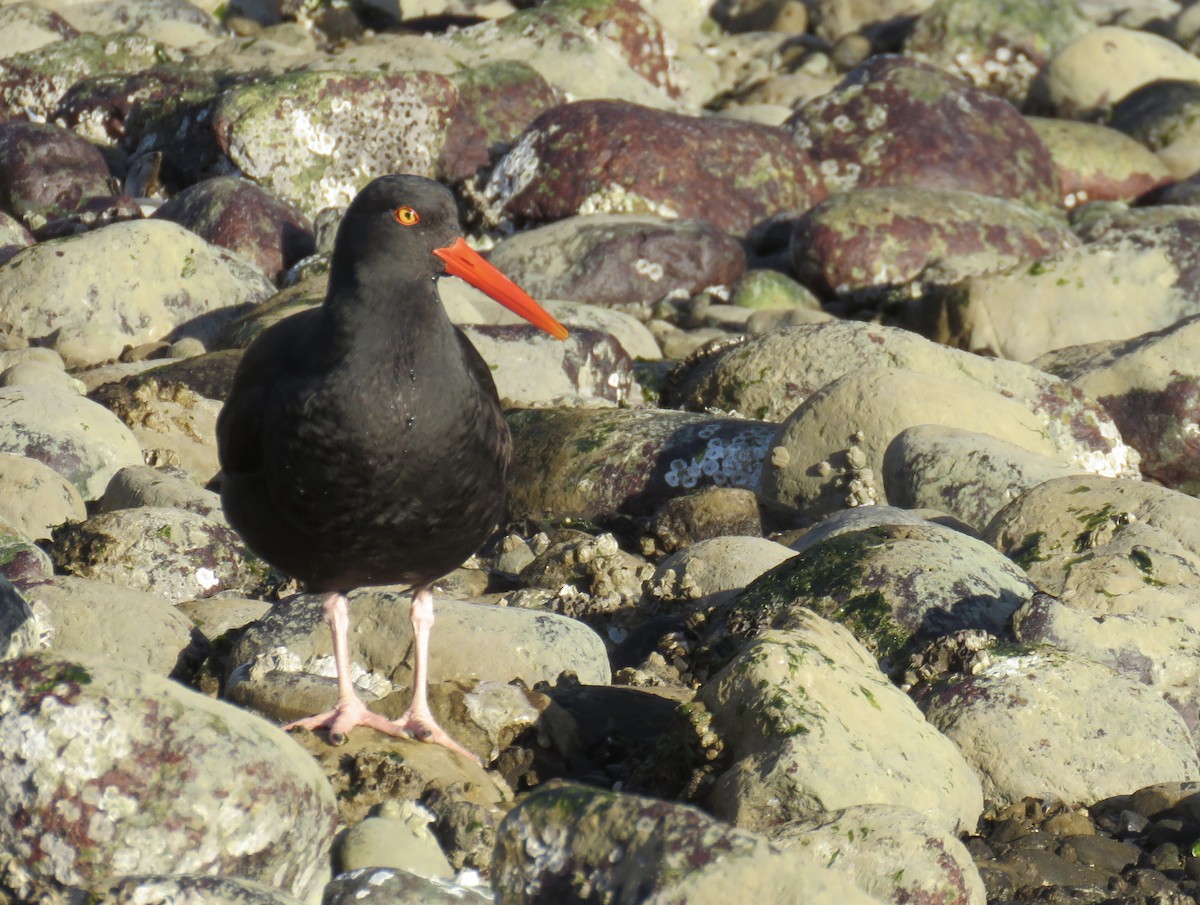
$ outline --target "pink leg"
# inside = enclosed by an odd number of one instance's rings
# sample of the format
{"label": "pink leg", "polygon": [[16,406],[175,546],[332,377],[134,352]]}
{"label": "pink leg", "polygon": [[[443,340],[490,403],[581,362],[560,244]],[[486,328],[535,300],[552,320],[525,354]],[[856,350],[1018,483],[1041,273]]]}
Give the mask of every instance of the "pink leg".
{"label": "pink leg", "polygon": [[338,700],[333,710],[289,723],[283,727],[286,731],[298,727],[327,730],[332,744],[344,744],[348,731],[355,726],[367,726],[394,737],[414,737],[420,740],[440,744],[478,762],[478,758],[457,743],[436,723],[428,707],[427,686],[429,636],[434,620],[432,595],[428,588],[419,588],[414,591],[411,613],[414,635],[414,683],[412,703],[399,721],[392,721],[368,709],[358,696],[351,681],[348,648],[349,615],[347,598],[340,592],[331,593],[324,602],[325,619],[331,629],[338,689]]}

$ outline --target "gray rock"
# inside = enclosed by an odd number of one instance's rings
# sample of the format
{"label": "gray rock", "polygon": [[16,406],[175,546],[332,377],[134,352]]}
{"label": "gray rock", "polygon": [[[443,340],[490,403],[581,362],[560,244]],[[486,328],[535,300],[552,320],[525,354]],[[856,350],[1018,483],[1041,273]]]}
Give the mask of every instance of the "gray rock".
{"label": "gray rock", "polygon": [[0,660],[14,659],[24,653],[38,650],[42,645],[41,628],[31,608],[22,595],[7,578],[0,576]]}
{"label": "gray rock", "polygon": [[81,523],[75,523],[55,536],[54,555],[60,568],[78,576],[106,581],[126,587],[155,592],[175,602],[228,590],[250,591],[261,585],[267,566],[247,553],[239,537],[226,525],[185,509],[162,507],[142,507],[101,513]]}
{"label": "gray rock", "polygon": [[887,447],[882,463],[883,485],[888,503],[905,508],[931,508],[943,510],[982,532],[998,511],[1026,490],[1044,481],[1070,474],[1086,474],[1083,468],[1064,463],[1059,458],[1039,454],[989,435],[936,424],[920,424],[900,431]]}
{"label": "gray rock", "polygon": [[267,882],[304,901],[317,892],[323,882],[320,865],[329,850],[337,822],[334,798],[327,779],[311,758],[282,732],[257,718],[156,676],[109,665],[44,657],[25,657],[0,663],[0,770],[6,777],[0,805],[7,817],[0,825],[0,844],[8,855],[6,877],[16,896],[26,900],[75,888],[106,888],[112,875],[214,873]]}
{"label": "gray rock", "polygon": [[159,507],[184,509],[220,523],[225,521],[218,494],[200,486],[194,481],[177,473],[145,465],[123,467],[110,480],[97,506],[98,513],[143,507]]}
{"label": "gray rock", "polygon": [[725,669],[705,683],[698,694],[713,715],[713,725],[731,751],[734,764],[717,779],[710,798],[715,813],[742,826],[757,829],[857,804],[892,803],[918,811],[952,832],[974,827],[984,801],[978,779],[954,745],[927,722],[907,696],[887,680],[868,651],[843,627],[798,608],[787,630],[767,630],[756,637]]}
{"label": "gray rock", "polygon": [[927,520],[919,524],[879,525],[824,538],[754,582],[725,610],[725,619],[733,635],[752,637],[764,628],[790,628],[812,611],[842,624],[891,671],[915,643],[965,629],[981,629],[994,634],[1006,634],[1008,620],[1017,608],[1032,597],[1036,589],[1019,568],[986,543]]}
{"label": "gray rock", "polygon": [[38,460],[14,453],[0,453],[0,517],[33,540],[48,540],[53,529],[69,521],[82,521],[87,515],[84,501],[76,487],[60,474]]}
{"label": "gray rock", "polygon": [[34,3],[17,2],[0,9],[0,58],[6,58],[21,53],[31,51],[79,33],[62,16]]}
{"label": "gray rock", "polygon": [[795,555],[795,551],[781,544],[759,537],[714,537],[691,545],[663,559],[658,565],[652,579],[655,596],[682,599],[698,599],[727,591],[740,590],[760,576]]}
{"label": "gray rock", "polygon": [[469,903],[488,905],[494,901],[489,890],[464,886],[453,882],[425,878],[387,867],[362,867],[339,875],[326,886],[322,900],[323,905],[463,905]]}
{"label": "gray rock", "polygon": [[1057,170],[1063,206],[1069,211],[1088,202],[1106,200],[1132,202],[1140,196],[1169,183],[1169,172],[1160,159],[1144,145],[1114,129],[1097,123],[1035,117],[1026,118],[1050,152]]}
{"label": "gray rock", "polygon": [[96,894],[97,905],[146,905],[151,902],[160,905],[300,905],[300,900],[272,885],[226,876],[196,875],[137,875],[123,877],[99,888]]}
{"label": "gray rock", "polygon": [[1156,691],[1091,660],[1064,652],[1044,649],[998,657],[979,673],[937,690],[922,702],[927,718],[953,741],[980,775],[986,797],[1002,805],[1029,797],[1067,801],[1094,801],[1157,782],[1200,779],[1200,763],[1192,737],[1182,718]]}
{"label": "gray rock", "polygon": [[814,863],[842,875],[848,882],[885,903],[904,905],[920,901],[940,902],[944,905],[986,905],[987,898],[982,880],[969,851],[958,838],[927,817],[905,807],[882,804],[862,804],[769,828],[767,835],[777,847],[811,859]]}
{"label": "gray rock", "polygon": [[[221,311],[264,298],[272,291],[271,283],[232,253],[213,247],[186,229],[168,221],[120,222],[92,232],[40,244],[23,250],[0,265],[0,317],[12,323],[18,334],[31,339],[45,337],[56,331],[89,328],[108,343],[86,361],[100,361],[118,354],[125,345],[193,334],[207,343],[228,314]],[[72,300],[91,297],[97,301],[82,310]]]}
{"label": "gray rock", "polygon": [[654,515],[649,530],[655,544],[668,554],[697,542],[717,537],[732,536],[761,537],[764,532],[761,513],[757,497],[752,491],[744,489],[711,487],[692,494],[668,500]]}
{"label": "gray rock", "polygon": [[760,835],[724,825],[696,808],[588,787],[558,784],[541,789],[527,798],[504,819],[498,832],[493,878],[498,902],[548,905],[588,899],[661,905],[717,905],[748,894],[764,902],[804,901],[813,905],[867,905],[878,902],[832,873],[790,853],[777,851]]}
{"label": "gray rock", "polygon": [[[62,575],[22,584],[22,593],[32,616],[31,627],[35,644],[22,646],[22,652],[47,650],[60,657],[105,661],[117,665],[148,671],[165,677],[174,672],[191,640],[192,623],[160,595],[83,578]],[[8,645],[13,646],[17,635],[7,631]]]}
{"label": "gray rock", "polygon": [[84,387],[82,382],[67,374],[60,363],[56,365],[48,362],[32,360],[17,363],[0,372],[0,387],[28,385],[56,387],[81,392]]}
{"label": "gray rock", "polygon": [[453,871],[430,828],[434,815],[414,801],[387,801],[381,805],[378,813],[349,828],[339,841],[338,858],[344,872],[362,868],[391,868],[429,879],[453,877]]}
{"label": "gray rock", "polygon": [[70,482],[85,500],[94,500],[100,497],[113,474],[121,467],[143,463],[139,444],[127,427],[108,410],[70,390],[60,388],[21,386],[0,388],[0,452],[25,455],[48,466]]}
{"label": "gray rock", "polygon": [[711,486],[757,489],[759,470],[776,426],[753,421],[660,410],[561,409],[515,411],[508,416],[514,439],[514,458],[510,476],[509,511],[514,518],[528,517],[558,521],[567,516],[603,524],[624,516],[650,515],[667,500]]}
{"label": "gray rock", "polygon": [[517,234],[498,243],[488,259],[535,297],[574,300],[599,305],[656,301],[676,291],[691,295],[712,286],[731,284],[745,269],[745,255],[738,243],[705,220],[672,221],[643,214],[595,214],[572,217]]}
{"label": "gray rock", "polygon": [[264,601],[224,597],[185,600],[176,605],[176,609],[188,619],[193,629],[212,642],[229,633],[239,632],[252,623],[264,617],[271,607],[270,603]]}

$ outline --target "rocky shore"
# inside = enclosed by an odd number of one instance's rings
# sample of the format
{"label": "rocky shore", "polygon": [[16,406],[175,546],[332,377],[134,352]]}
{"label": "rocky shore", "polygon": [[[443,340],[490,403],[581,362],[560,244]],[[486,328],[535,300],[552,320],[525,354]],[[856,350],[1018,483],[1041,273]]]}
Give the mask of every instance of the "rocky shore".
{"label": "rocky shore", "polygon": [[[879,0],[312,0],[96,0],[0,4],[0,903],[803,903],[1180,905],[1200,901],[1200,176],[1200,7],[1169,0]],[[448,277],[441,284],[448,310],[491,366],[516,443],[505,521],[480,552],[437,585],[431,699],[439,721],[483,762],[359,728],[345,745],[277,727],[334,701],[333,660],[319,600],[255,557],[222,517],[214,424],[243,348],[266,326],[323,299],[332,233],[356,190],[384,172],[416,172],[452,187],[470,240],[571,329],[560,344]],[[352,593],[352,666],[362,697],[392,717],[407,704],[412,640],[404,587]]]}

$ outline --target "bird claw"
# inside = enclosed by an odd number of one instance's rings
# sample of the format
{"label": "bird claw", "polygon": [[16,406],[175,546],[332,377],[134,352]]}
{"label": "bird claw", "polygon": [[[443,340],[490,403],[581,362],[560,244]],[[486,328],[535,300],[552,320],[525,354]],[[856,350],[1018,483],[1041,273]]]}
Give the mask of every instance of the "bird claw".
{"label": "bird claw", "polygon": [[477,763],[481,763],[479,757],[458,743],[428,714],[417,714],[409,710],[397,720],[393,721],[368,709],[360,700],[354,699],[347,701],[339,701],[333,710],[293,721],[282,726],[286,732],[300,727],[312,731],[323,730],[327,732],[330,743],[338,747],[346,743],[350,729],[356,726],[365,726],[395,738],[408,738],[427,743],[439,745],[464,756]]}

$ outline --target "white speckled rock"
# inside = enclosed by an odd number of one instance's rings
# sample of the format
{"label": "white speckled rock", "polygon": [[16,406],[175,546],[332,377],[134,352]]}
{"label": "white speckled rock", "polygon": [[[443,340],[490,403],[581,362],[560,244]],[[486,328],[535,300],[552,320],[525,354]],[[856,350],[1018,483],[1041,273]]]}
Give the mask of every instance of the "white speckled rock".
{"label": "white speckled rock", "polygon": [[[274,289],[267,279],[231,253],[212,246],[187,229],[163,219],[119,222],[91,232],[31,246],[0,265],[0,319],[11,322],[19,334],[29,338],[46,337],[58,329],[88,326],[130,345],[159,339],[180,332],[210,340],[224,316],[204,317],[218,310],[266,298]],[[77,299],[93,299],[88,306],[80,306]]]}
{"label": "white speckled rock", "polygon": [[129,429],[108,410],[70,390],[57,387],[20,386],[0,388],[0,451],[28,456],[45,464],[71,482],[85,500],[97,499],[114,473],[121,467],[143,463],[141,448]]}
{"label": "white speckled rock", "polygon": [[266,884],[224,876],[194,875],[137,875],[122,877],[102,889],[104,905],[147,905],[151,903],[170,905],[301,905],[299,900],[277,888]]}
{"label": "white speckled rock", "polygon": [[510,905],[559,905],[564,902],[602,901],[648,905],[723,905],[737,901],[818,905],[878,905],[879,900],[859,890],[836,873],[814,865],[802,856],[773,848],[761,835],[724,824],[694,807],[580,785],[555,784],[541,787],[508,814],[498,829],[493,877],[497,901]]}
{"label": "white speckled rock", "polygon": [[52,529],[69,521],[82,521],[87,515],[83,499],[74,485],[50,467],[35,459],[13,453],[0,453],[0,519],[6,519],[16,528],[33,540],[50,539]]}
{"label": "white speckled rock", "polygon": [[269,883],[303,900],[316,894],[325,880],[322,867],[338,822],[330,783],[310,756],[278,729],[256,717],[154,675],[108,665],[40,657],[25,657],[0,663],[0,846],[12,857],[6,877],[24,901],[62,892],[66,887],[105,888],[114,874],[217,873]]}
{"label": "white speckled rock", "polygon": [[55,576],[47,579],[24,583],[20,591],[31,610],[36,643],[22,648],[25,652],[46,649],[58,656],[102,660],[127,667],[146,670],[165,677],[173,672],[182,653],[190,644],[191,622],[160,595],[122,587],[105,582],[70,576]]}
{"label": "white speckled rock", "polygon": [[907,808],[883,804],[863,804],[770,828],[766,834],[777,847],[806,858],[843,876],[850,883],[884,902],[901,905],[918,902],[935,902],[941,905],[985,905],[987,897],[983,882],[968,850],[957,837],[923,815]]}
{"label": "white speckled rock", "polygon": [[887,680],[865,648],[844,627],[799,609],[789,630],[767,630],[756,637],[718,674],[703,685],[699,695],[713,715],[713,724],[732,752],[734,764],[717,779],[710,800],[715,813],[742,826],[756,829],[857,804],[892,803],[923,813],[940,826],[955,832],[974,827],[983,803],[979,780],[958,750],[925,719],[909,698]]}
{"label": "white speckled rock", "polygon": [[1000,657],[979,673],[932,693],[922,705],[930,722],[951,738],[981,777],[986,796],[1002,806],[1028,796],[1089,803],[1158,782],[1200,779],[1200,759],[1184,720],[1156,691],[1089,659],[1044,647],[1031,653]]}

